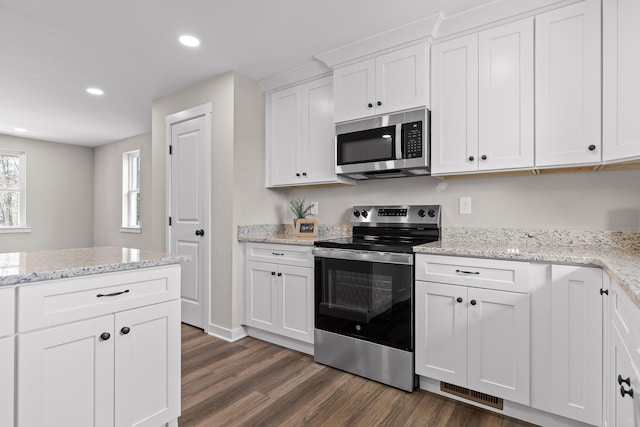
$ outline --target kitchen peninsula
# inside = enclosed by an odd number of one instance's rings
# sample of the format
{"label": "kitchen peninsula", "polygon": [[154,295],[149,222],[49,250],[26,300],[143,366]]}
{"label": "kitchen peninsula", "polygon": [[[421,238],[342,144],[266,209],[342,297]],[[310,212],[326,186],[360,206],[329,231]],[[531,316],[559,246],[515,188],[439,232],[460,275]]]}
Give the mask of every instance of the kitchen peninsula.
{"label": "kitchen peninsula", "polygon": [[145,422],[155,425],[176,425],[180,409],[180,263],[190,261],[188,256],[120,247],[97,247],[17,253],[0,253],[0,361],[0,425],[17,425],[22,427],[48,425],[132,425]]}

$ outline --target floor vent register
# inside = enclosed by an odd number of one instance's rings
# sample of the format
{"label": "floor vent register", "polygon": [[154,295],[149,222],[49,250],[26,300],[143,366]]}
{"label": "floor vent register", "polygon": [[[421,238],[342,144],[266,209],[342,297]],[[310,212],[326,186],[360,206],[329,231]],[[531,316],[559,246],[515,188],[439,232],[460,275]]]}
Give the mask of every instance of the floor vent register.
{"label": "floor vent register", "polygon": [[504,400],[500,398],[484,393],[479,392],[444,382],[440,382],[440,390],[458,397],[469,400],[486,405],[499,410],[503,410]]}

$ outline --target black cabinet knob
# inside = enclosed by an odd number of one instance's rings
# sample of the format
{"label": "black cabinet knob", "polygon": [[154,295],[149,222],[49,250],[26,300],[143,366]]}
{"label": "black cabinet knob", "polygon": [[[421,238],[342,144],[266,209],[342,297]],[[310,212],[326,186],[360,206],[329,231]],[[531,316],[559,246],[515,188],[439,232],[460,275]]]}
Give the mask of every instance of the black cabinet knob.
{"label": "black cabinet knob", "polygon": [[277,273],[277,276],[280,277],[282,276],[282,273],[278,272],[280,273]]}
{"label": "black cabinet knob", "polygon": [[588,149],[590,150],[588,151],[594,151],[596,148],[596,146],[592,144],[593,145],[589,145]]}
{"label": "black cabinet knob", "polygon": [[306,177],[308,175],[306,174],[308,173],[304,172],[301,174]]}
{"label": "black cabinet knob", "polygon": [[624,398],[627,394],[628,395],[632,398],[634,397],[634,393],[633,389],[629,389],[628,391],[624,389],[624,386],[621,386],[620,389],[621,396]]}
{"label": "black cabinet knob", "polygon": [[475,159],[475,157],[473,156],[469,156],[468,160],[470,161],[474,161]]}
{"label": "black cabinet knob", "polygon": [[368,108],[372,108],[373,106],[373,104],[372,103],[368,103]]}
{"label": "black cabinet knob", "polygon": [[296,173],[296,177],[300,177],[300,173]]}
{"label": "black cabinet knob", "polygon": [[486,155],[482,155],[481,158],[482,160],[486,160],[487,158],[487,156]]}
{"label": "black cabinet knob", "polygon": [[130,328],[125,326],[126,327],[122,327],[120,331],[122,333],[120,334],[126,335],[130,332]]}
{"label": "black cabinet knob", "polygon": [[459,297],[455,300],[459,303],[462,303],[463,302],[463,298]]}
{"label": "black cabinet knob", "polygon": [[477,304],[476,300],[471,300],[470,303],[471,305],[475,306]]}
{"label": "black cabinet knob", "polygon": [[204,230],[202,229],[198,230],[196,230],[195,233],[196,236],[204,236]]}
{"label": "black cabinet knob", "polygon": [[273,277],[276,273],[277,272],[271,272],[271,274]]}
{"label": "black cabinet knob", "polygon": [[101,340],[104,341],[108,340],[110,337],[110,333],[106,332],[105,332],[101,334],[100,337]]}
{"label": "black cabinet knob", "polygon": [[624,383],[626,383],[628,387],[629,386],[631,385],[630,382],[630,377],[628,377],[625,379],[624,380],[620,374],[619,374],[617,378],[618,384],[621,385]]}
{"label": "black cabinet knob", "polygon": [[377,106],[381,106],[382,104],[382,102],[381,101],[377,101]]}

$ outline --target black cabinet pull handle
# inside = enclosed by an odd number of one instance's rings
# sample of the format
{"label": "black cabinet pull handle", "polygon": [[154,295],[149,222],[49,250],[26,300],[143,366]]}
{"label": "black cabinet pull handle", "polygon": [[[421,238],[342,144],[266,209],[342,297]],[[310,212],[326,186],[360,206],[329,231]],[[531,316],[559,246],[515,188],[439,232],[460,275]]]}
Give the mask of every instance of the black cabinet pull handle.
{"label": "black cabinet pull handle", "polygon": [[204,236],[204,230],[202,229],[198,230],[196,230],[195,233],[196,236]]}
{"label": "black cabinet pull handle", "polygon": [[592,144],[593,145],[589,145],[588,149],[590,150],[588,151],[594,151],[596,148],[596,146]]}
{"label": "black cabinet pull handle", "polygon": [[104,341],[108,340],[110,337],[111,336],[110,333],[106,332],[105,332],[101,334],[100,337],[101,340]]}
{"label": "black cabinet pull handle", "polygon": [[463,302],[463,298],[459,297],[455,300],[459,303],[462,303]]}
{"label": "black cabinet pull handle", "polygon": [[481,158],[482,160],[486,160],[487,158],[487,156],[486,155],[482,155]]}
{"label": "black cabinet pull handle", "polygon": [[475,306],[477,302],[475,301],[477,300],[471,300],[470,303],[471,305]]}
{"label": "black cabinet pull handle", "polygon": [[469,156],[468,160],[470,161],[474,161],[475,159],[475,157],[473,156]]}
{"label": "black cabinet pull handle", "polygon": [[630,377],[628,377],[625,379],[624,380],[620,374],[619,374],[617,378],[618,384],[621,385],[624,383],[626,383],[628,387],[629,386],[631,385],[630,382]]}
{"label": "black cabinet pull handle", "polygon": [[609,290],[600,289],[600,294],[602,295],[604,294],[609,295]]}
{"label": "black cabinet pull handle", "polygon": [[272,255],[277,256],[284,256],[284,253],[282,253],[272,252]]}
{"label": "black cabinet pull handle", "polygon": [[465,274],[478,275],[481,273],[479,272],[466,271],[462,270],[456,269],[456,272],[461,274]]}
{"label": "black cabinet pull handle", "polygon": [[126,327],[121,328],[120,332],[122,333],[120,334],[126,335],[130,332],[130,328],[125,326]]}
{"label": "black cabinet pull handle", "polygon": [[128,289],[120,292],[116,292],[108,294],[97,294],[97,296],[95,296],[99,298],[104,297],[111,297],[123,294],[130,292]]}
{"label": "black cabinet pull handle", "polygon": [[633,389],[628,390],[628,391],[624,389],[624,386],[621,386],[620,389],[621,396],[624,398],[627,394],[628,395],[632,398],[634,397],[634,393]]}
{"label": "black cabinet pull handle", "polygon": [[372,103],[368,103],[368,108],[372,108],[373,106],[373,104]]}

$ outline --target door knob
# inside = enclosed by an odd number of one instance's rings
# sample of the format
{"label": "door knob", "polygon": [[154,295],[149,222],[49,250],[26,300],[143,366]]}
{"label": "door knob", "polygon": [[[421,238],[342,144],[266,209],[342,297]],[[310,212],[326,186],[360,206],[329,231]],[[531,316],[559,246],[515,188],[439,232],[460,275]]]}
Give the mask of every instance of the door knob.
{"label": "door knob", "polygon": [[195,233],[196,236],[204,236],[204,230],[202,229],[198,230],[196,230]]}

